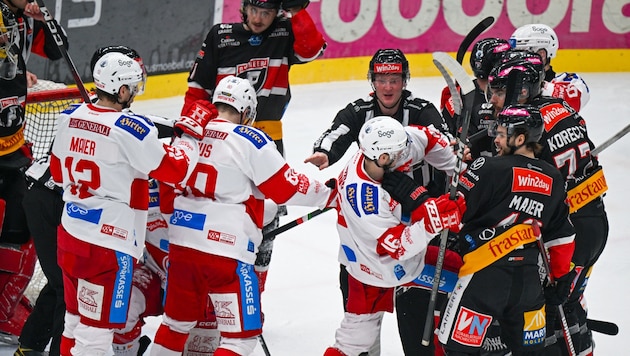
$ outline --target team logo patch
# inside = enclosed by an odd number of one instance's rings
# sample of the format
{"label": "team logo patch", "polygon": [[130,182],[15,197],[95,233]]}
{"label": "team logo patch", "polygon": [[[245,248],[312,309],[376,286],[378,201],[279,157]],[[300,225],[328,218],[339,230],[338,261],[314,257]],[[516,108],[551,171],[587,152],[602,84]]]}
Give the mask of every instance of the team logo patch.
{"label": "team logo patch", "polygon": [[363,183],[361,187],[362,205],[361,203],[363,212],[367,215],[372,214],[378,214],[378,188],[371,184]]}
{"label": "team logo patch", "polygon": [[491,316],[476,312],[462,306],[457,317],[451,338],[460,344],[475,347],[480,347],[492,320]]}
{"label": "team logo patch", "polygon": [[19,105],[19,101],[17,96],[13,96],[15,97],[9,97],[0,99],[0,111],[4,111],[7,108],[13,106],[17,106]]}
{"label": "team logo patch", "polygon": [[545,127],[545,131],[549,132],[555,125],[563,119],[571,115],[571,112],[561,104],[559,103],[554,103],[540,108],[540,112],[542,116],[544,123]]}
{"label": "team logo patch", "polygon": [[553,179],[547,175],[530,169],[518,167],[513,167],[513,171],[512,192],[524,192],[541,194],[550,196],[553,182]]}
{"label": "team logo patch", "polygon": [[176,226],[180,226],[197,230],[203,230],[206,218],[206,214],[200,214],[178,209],[175,209],[172,215],[169,223]]}
{"label": "team logo patch", "polygon": [[544,306],[541,309],[532,311],[524,312],[523,316],[524,318],[523,345],[526,346],[541,344],[545,341],[546,333],[546,320]]}
{"label": "team logo patch", "polygon": [[405,271],[403,266],[399,264],[396,264],[393,269],[395,277],[399,280],[405,276],[406,275],[406,271]]}
{"label": "team logo patch", "polygon": [[164,229],[168,228],[168,225],[165,220],[161,219],[157,219],[157,220],[147,222],[147,230],[151,231],[152,232],[159,229],[164,228]]}
{"label": "team logo patch", "polygon": [[361,214],[358,207],[357,194],[358,187],[357,183],[353,183],[348,185],[347,185],[345,190],[346,192],[346,199],[350,205],[357,216],[361,216]]}
{"label": "team logo patch", "polygon": [[68,123],[68,127],[72,129],[84,130],[85,131],[93,132],[97,134],[105,136],[109,136],[109,132],[112,131],[110,127],[106,125],[100,124],[97,122],[87,120],[72,118],[71,117]]}
{"label": "team logo patch", "polygon": [[99,223],[103,210],[101,209],[87,209],[80,206],[71,202],[66,204],[66,212],[69,217],[82,220],[88,222],[95,224]]}
{"label": "team logo patch", "polygon": [[133,136],[142,141],[150,132],[149,127],[145,123],[138,119],[133,117],[122,115],[117,120],[114,125],[131,134]]}
{"label": "team logo patch", "polygon": [[104,295],[104,287],[86,281],[82,279],[78,280],[77,290],[78,308],[79,314],[93,320],[101,320]]}
{"label": "team logo patch", "polygon": [[268,142],[267,138],[258,131],[257,130],[247,126],[241,126],[239,125],[234,128],[233,132],[243,137],[249,141],[254,144],[257,149],[261,149]]}

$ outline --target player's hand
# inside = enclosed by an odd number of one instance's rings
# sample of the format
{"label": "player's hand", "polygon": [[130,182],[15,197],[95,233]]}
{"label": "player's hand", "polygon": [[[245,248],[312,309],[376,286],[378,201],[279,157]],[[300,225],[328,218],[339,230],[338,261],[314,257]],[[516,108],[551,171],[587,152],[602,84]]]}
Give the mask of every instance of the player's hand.
{"label": "player's hand", "polygon": [[319,168],[319,170],[323,170],[329,166],[329,162],[328,157],[325,153],[321,152],[314,152],[311,156],[307,157],[304,161],[304,163],[309,163],[313,164]]}
{"label": "player's hand", "polygon": [[458,194],[456,200],[450,200],[448,193],[436,198],[430,198],[412,212],[411,218],[414,223],[423,219],[426,231],[432,234],[436,234],[445,228],[455,233],[459,232],[460,228],[461,219],[466,209],[466,205],[463,195]]}
{"label": "player's hand", "polygon": [[38,21],[43,22],[45,21],[44,16],[44,15],[36,2],[27,2],[23,10],[24,14]]}
{"label": "player's hand", "polygon": [[560,305],[564,303],[568,298],[571,291],[571,286],[574,279],[576,275],[576,272],[573,268],[571,271],[563,276],[556,279],[552,285],[547,286],[544,290],[545,300],[547,305]]}
{"label": "player's hand", "polygon": [[189,109],[187,113],[181,116],[179,120],[174,125],[174,132],[176,136],[181,137],[182,134],[187,134],[200,141],[204,136],[204,129],[208,122],[218,116],[218,112],[215,106],[207,100],[196,100]]}
{"label": "player's hand", "polygon": [[415,181],[408,175],[399,171],[395,171],[391,172],[386,172],[380,185],[389,193],[392,198],[401,204],[403,215],[407,215],[418,208],[421,204],[429,198],[427,190]]}
{"label": "player's hand", "polygon": [[37,80],[37,75],[29,71],[26,71],[27,87],[28,88],[32,88],[36,83],[37,85],[38,78]]}

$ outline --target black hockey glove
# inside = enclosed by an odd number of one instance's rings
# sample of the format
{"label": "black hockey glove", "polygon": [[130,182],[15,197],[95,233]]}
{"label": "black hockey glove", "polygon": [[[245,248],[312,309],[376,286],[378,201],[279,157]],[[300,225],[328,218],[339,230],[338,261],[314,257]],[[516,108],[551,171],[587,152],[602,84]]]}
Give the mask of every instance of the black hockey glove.
{"label": "black hockey glove", "polygon": [[283,9],[288,11],[290,9],[298,7],[301,9],[304,9],[309,5],[310,1],[308,0],[286,0],[282,1],[282,7]]}
{"label": "black hockey glove", "polygon": [[561,305],[567,300],[571,291],[571,286],[576,274],[576,270],[572,270],[563,276],[556,279],[554,284],[546,286],[544,290],[545,299],[547,305],[553,305],[551,306]]}
{"label": "black hockey glove", "polygon": [[411,177],[404,173],[399,171],[394,171],[392,172],[386,172],[381,184],[383,188],[390,194],[392,198],[400,203],[402,207],[403,215],[408,215],[419,207],[424,202],[430,197],[426,189],[421,185],[414,181]]}

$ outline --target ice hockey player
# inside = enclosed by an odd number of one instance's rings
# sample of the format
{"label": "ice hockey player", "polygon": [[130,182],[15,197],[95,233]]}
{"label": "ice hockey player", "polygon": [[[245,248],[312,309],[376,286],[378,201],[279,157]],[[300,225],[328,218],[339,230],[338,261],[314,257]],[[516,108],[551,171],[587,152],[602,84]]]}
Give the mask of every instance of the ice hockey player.
{"label": "ice hockey player", "polygon": [[198,140],[203,137],[203,127],[217,113],[213,106],[199,103],[189,115],[180,118],[174,125],[175,139],[173,145],[165,145],[158,139],[157,130],[151,121],[141,116],[123,112],[144,89],[144,72],[136,61],[120,53],[108,53],[97,61],[93,75],[97,89],[98,102],[71,106],[59,116],[59,126],[53,147],[50,166],[53,179],[63,186],[65,206],[58,234],[58,255],[64,278],[66,314],[60,352],[65,355],[104,355],[111,347],[115,329],[124,327],[127,317],[134,265],[142,255],[149,203],[148,176],[173,184],[181,183],[189,176],[198,159]]}
{"label": "ice hockey player", "polygon": [[541,95],[561,98],[565,100],[574,110],[578,112],[585,107],[590,98],[589,88],[583,79],[578,74],[569,72],[556,73],[551,66],[551,59],[556,57],[559,46],[559,40],[557,35],[553,29],[547,25],[543,24],[527,24],[516,29],[512,34],[509,40],[512,48],[519,50],[525,50],[537,53],[543,58],[544,68],[544,81]]}
{"label": "ice hockey player", "polygon": [[[229,76],[220,81],[212,97],[220,116],[212,121],[205,127],[204,139],[200,142],[200,160],[186,184],[183,193],[175,198],[169,225],[169,264],[164,315],[150,355],[181,355],[189,331],[206,313],[208,294],[212,303],[221,337],[215,356],[251,355],[257,343],[257,337],[262,331],[262,319],[257,276],[253,266],[262,237],[264,198],[268,197],[278,204],[315,206],[323,208],[333,203],[334,189],[298,173],[288,166],[271,139],[261,131],[251,126],[256,117],[256,92],[246,79]],[[331,180],[330,186],[335,186],[335,180]]]}
{"label": "ice hockey player", "polygon": [[[564,178],[570,206],[570,218],[576,233],[573,260],[577,274],[572,292],[564,307],[571,330],[579,330],[578,334],[573,336],[574,345],[579,353],[588,354],[592,351],[592,338],[586,324],[587,319],[583,294],[593,266],[603,251],[606,243],[609,227],[603,199],[607,186],[601,166],[595,156],[590,153],[594,146],[589,138],[584,119],[565,100],[540,95],[542,68],[540,63],[530,58],[521,59],[516,58],[493,69],[490,80],[490,84],[494,102],[498,108],[509,99],[536,106],[544,119],[544,131],[540,140],[543,149],[538,157],[547,161],[560,170]],[[564,348],[563,342],[553,343],[561,334],[559,325],[555,325],[557,333],[549,332],[547,344],[552,344],[550,348]],[[549,313],[551,327],[555,314]],[[514,83],[512,88],[508,87],[508,83]]]}
{"label": "ice hockey player", "polygon": [[412,201],[413,205],[397,203],[380,184],[386,173],[397,167],[403,169],[423,160],[452,174],[456,160],[447,137],[430,128],[403,125],[391,117],[379,116],[367,121],[359,130],[359,149],[339,175],[338,202],[340,249],[339,261],[348,270],[348,297],[342,322],[336,333],[334,345],[326,350],[324,356],[359,355],[369,350],[380,332],[380,323],[385,312],[393,312],[395,287],[405,285],[417,285],[414,281],[422,275],[429,242],[444,228],[456,228],[465,209],[465,201],[460,197],[451,201],[447,194],[432,199],[423,187],[414,182],[409,176],[403,175],[415,185],[413,194],[405,196],[405,201]]}
{"label": "ice hockey player", "polygon": [[[405,126],[410,125],[431,126],[447,134],[447,127],[435,106],[429,101],[416,97],[406,88],[410,78],[409,61],[400,49],[378,49],[369,62],[367,78],[373,91],[367,96],[351,103],[337,113],[330,128],[323,133],[314,144],[313,154],[304,160],[324,169],[337,162],[346,152],[354,141],[358,144],[359,130],[366,121],[378,116],[386,115],[394,118]],[[433,355],[433,341],[427,348],[421,344],[426,307],[429,295],[426,291],[413,287],[399,287],[396,293],[396,310],[399,332],[405,353],[418,355],[425,353]],[[434,169],[423,162],[413,175],[418,183],[426,186],[432,196],[439,196],[444,192],[446,179],[445,174]],[[344,309],[347,301],[347,272],[345,266],[340,266],[340,280]],[[370,351],[371,356],[377,355],[380,351],[380,341]]]}
{"label": "ice hockey player", "polygon": [[[498,157],[481,157],[471,163],[460,179],[459,190],[466,196],[467,208],[462,220],[463,226],[459,234],[464,263],[459,273],[460,277],[444,312],[438,338],[444,346],[446,355],[478,355],[489,327],[494,320],[499,320],[503,340],[515,355],[543,355],[545,343],[545,303],[556,303],[566,299],[575,273],[572,269],[571,260],[574,244],[574,230],[568,218],[568,207],[565,202],[564,179],[555,167],[535,157],[543,148],[538,142],[544,130],[543,118],[536,108],[531,106],[508,106],[500,113],[493,131],[498,152]],[[539,225],[545,247],[549,252],[551,272],[557,283],[546,288],[544,293],[538,265],[541,254],[532,224]]]}

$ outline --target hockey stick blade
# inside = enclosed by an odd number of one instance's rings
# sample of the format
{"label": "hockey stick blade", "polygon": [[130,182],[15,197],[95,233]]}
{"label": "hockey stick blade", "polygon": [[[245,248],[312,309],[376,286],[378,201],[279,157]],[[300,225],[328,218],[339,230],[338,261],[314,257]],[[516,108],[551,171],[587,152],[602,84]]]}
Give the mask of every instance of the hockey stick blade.
{"label": "hockey stick blade", "polygon": [[619,330],[617,324],[611,322],[589,319],[587,319],[587,328],[592,331],[608,335],[614,336],[618,334]]}
{"label": "hockey stick blade", "polygon": [[85,103],[89,103],[90,101],[89,95],[75,66],[67,50],[60,33],[62,31],[61,27],[51,14],[42,0],[35,0],[40,9],[44,17],[44,20],[46,24],[46,28],[49,33],[54,39],[57,46],[68,66],[75,82]]}
{"label": "hockey stick blade", "polygon": [[491,16],[484,19],[475,26],[465,37],[462,41],[458,49],[456,56],[457,62],[461,64],[465,55],[465,54],[472,43],[477,37],[494,23],[495,19]]}
{"label": "hockey stick blade", "polygon": [[629,132],[630,132],[630,124],[629,124],[617,133],[601,144],[596,147],[591,153],[591,155],[596,156],[602,151],[620,139],[624,136]]}
{"label": "hockey stick blade", "polygon": [[[447,83],[450,92],[454,102],[459,101],[459,106],[463,108],[462,114],[463,118],[462,130],[458,139],[457,146],[457,162],[449,189],[449,195],[452,200],[456,199],[458,181],[463,165],[463,155],[473,103],[475,86],[472,80],[465,71],[462,66],[458,63],[450,56],[443,52],[435,52],[433,55],[433,61]],[[444,229],[440,234],[440,242],[432,286],[423,333],[422,341],[422,345],[427,346],[430,344],[430,338],[433,333],[433,318],[446,251],[446,246],[449,229]],[[454,79],[460,86],[464,98],[462,107],[462,98],[455,85]]]}

